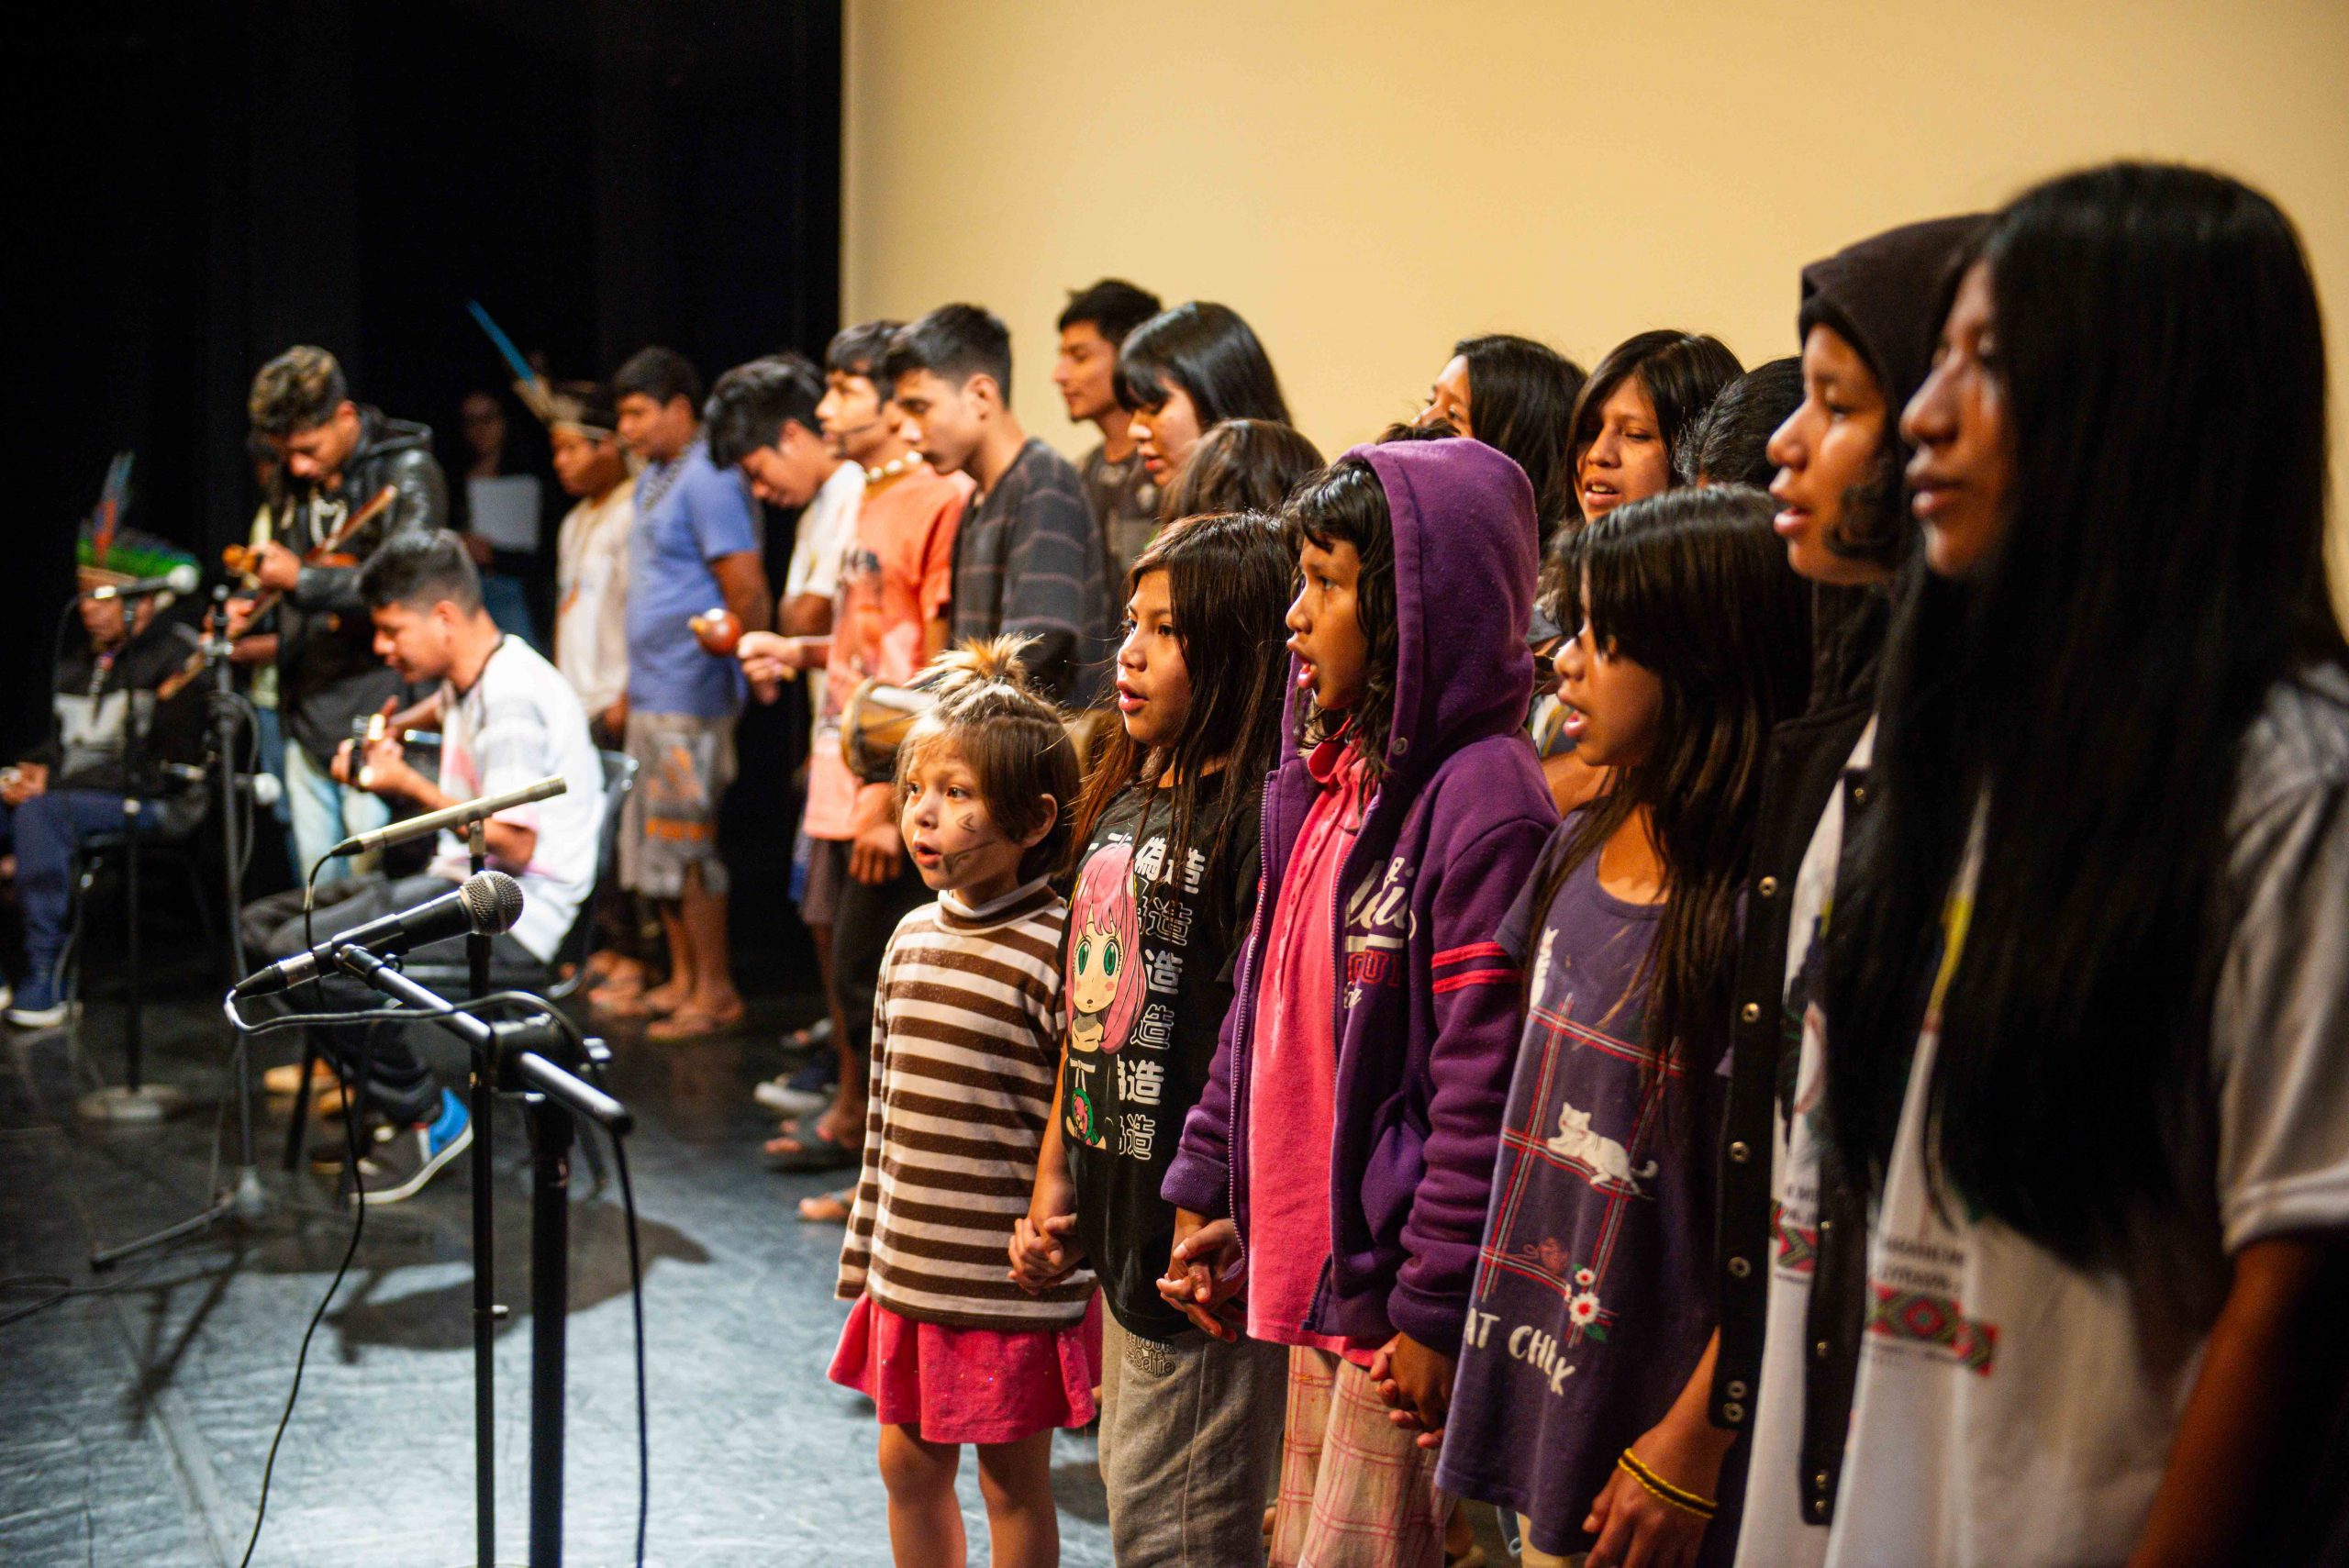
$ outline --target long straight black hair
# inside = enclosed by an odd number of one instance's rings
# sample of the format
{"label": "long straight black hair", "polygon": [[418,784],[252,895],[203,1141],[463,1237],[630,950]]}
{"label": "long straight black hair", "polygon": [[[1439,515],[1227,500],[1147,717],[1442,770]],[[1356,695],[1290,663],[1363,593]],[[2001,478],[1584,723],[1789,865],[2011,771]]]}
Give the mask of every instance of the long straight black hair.
{"label": "long straight black hair", "polygon": [[1557,528],[1580,520],[1569,456],[1575,411],[1586,377],[1580,365],[1544,344],[1518,335],[1501,333],[1470,337],[1455,343],[1453,352],[1465,362],[1470,399],[1469,417],[1477,439],[1506,453],[1525,471],[1534,491],[1538,559]]}
{"label": "long straight black hair", "polygon": [[[1569,423],[1564,480],[1575,508],[1550,541],[1537,594],[1543,609],[1563,626],[1579,620],[1574,598],[1578,579],[1573,537],[1582,523],[1577,473],[1582,458],[1602,429],[1604,405],[1626,381],[1636,378],[1656,413],[1661,441],[1667,457],[1675,452],[1687,431],[1742,370],[1733,352],[1716,338],[1664,328],[1638,333],[1610,350],[1584,382]],[[1669,484],[1683,483],[1676,472]]]}
{"label": "long straight black hair", "polygon": [[1138,557],[1126,580],[1127,596],[1144,575],[1166,571],[1172,617],[1189,678],[1191,706],[1183,732],[1170,747],[1151,750],[1135,742],[1109,710],[1105,740],[1076,806],[1071,864],[1082,859],[1099,818],[1123,792],[1172,773],[1170,863],[1178,866],[1202,835],[1211,878],[1227,871],[1235,824],[1252,819],[1257,791],[1282,754],[1288,662],[1283,649],[1294,559],[1277,521],[1266,514],[1251,512],[1193,517],[1169,527]]}
{"label": "long straight black hair", "polygon": [[1169,387],[1179,387],[1190,399],[1201,431],[1222,420],[1245,417],[1291,424],[1290,415],[1270,359],[1251,327],[1236,311],[1218,303],[1192,301],[1164,310],[1135,328],[1120,345],[1113,387],[1119,404],[1129,411],[1158,409],[1167,401]]}
{"label": "long straight black hair", "polygon": [[1596,644],[1652,672],[1662,688],[1654,746],[1584,814],[1536,895],[1544,915],[1569,874],[1644,807],[1664,865],[1666,902],[1643,972],[1649,984],[1643,1033],[1653,1055],[1688,1073],[1710,1071],[1728,1043],[1742,892],[1749,871],[1763,772],[1772,727],[1804,711],[1810,672],[1810,589],[1790,568],[1771,523],[1775,506],[1766,495],[1746,485],[1681,489],[1623,505],[1584,529],[1576,552],[1588,587],[1583,606]]}
{"label": "long straight black hair", "polygon": [[2207,1057],[2218,961],[2232,917],[2222,885],[2227,826],[2243,736],[2274,685],[2308,663],[2345,653],[2325,590],[2326,370],[2318,301],[2296,231],[2272,201],[2232,179],[2179,166],[2120,163],[2054,178],[1998,213],[1968,254],[1987,267],[2012,450],[2002,542],[1966,582],[1911,573],[1887,653],[1873,803],[1855,817],[1830,931],[1824,981],[1830,1125],[1840,1168],[1867,1192],[1881,1185],[1941,949],[1943,910],[1977,809],[1984,852],[1969,922],[1942,1005],[1928,1125],[1936,1185],[2077,1263],[2116,1258],[2145,1213],[2208,1201],[2180,1183],[2188,1154],[2208,1138]]}

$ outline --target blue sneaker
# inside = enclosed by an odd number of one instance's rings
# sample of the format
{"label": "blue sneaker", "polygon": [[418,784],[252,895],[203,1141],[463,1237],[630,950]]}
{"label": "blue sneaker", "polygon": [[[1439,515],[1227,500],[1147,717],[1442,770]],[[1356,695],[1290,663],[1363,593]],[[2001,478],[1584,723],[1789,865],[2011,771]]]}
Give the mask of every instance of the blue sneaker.
{"label": "blue sneaker", "polygon": [[6,1016],[9,1024],[27,1029],[50,1029],[64,1024],[69,1015],[69,1006],[58,994],[52,974],[43,968],[30,975],[7,1006]]}
{"label": "blue sneaker", "polygon": [[384,1134],[361,1161],[364,1201],[371,1206],[395,1205],[414,1195],[471,1145],[473,1134],[465,1104],[452,1091],[443,1088],[438,1118],[429,1123],[421,1122]]}

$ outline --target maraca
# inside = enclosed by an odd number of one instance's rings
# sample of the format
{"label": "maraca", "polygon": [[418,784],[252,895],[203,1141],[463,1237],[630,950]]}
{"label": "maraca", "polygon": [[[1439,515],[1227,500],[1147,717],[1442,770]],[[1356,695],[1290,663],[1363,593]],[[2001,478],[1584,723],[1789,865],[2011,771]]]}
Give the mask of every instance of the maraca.
{"label": "maraca", "polygon": [[707,652],[718,657],[734,656],[743,632],[740,619],[729,609],[719,606],[691,617],[687,623]]}

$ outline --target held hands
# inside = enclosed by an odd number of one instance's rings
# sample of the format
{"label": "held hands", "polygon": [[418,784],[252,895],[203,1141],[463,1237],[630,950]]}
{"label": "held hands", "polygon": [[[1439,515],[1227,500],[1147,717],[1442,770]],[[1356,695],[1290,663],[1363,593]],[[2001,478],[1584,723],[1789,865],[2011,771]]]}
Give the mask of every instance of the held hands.
{"label": "held hands", "polygon": [[1390,1420],[1397,1428],[1417,1431],[1416,1446],[1431,1450],[1441,1445],[1456,1360],[1424,1345],[1400,1331],[1375,1353],[1368,1372],[1373,1383],[1390,1407]]}
{"label": "held hands", "polygon": [[[1587,1568],[1686,1568],[1696,1560],[1709,1518],[1686,1503],[1670,1500],[1620,1463],[1595,1500],[1582,1528],[1598,1539],[1586,1558]],[[1690,1429],[1674,1416],[1667,1418],[1632,1443],[1630,1454],[1664,1486],[1700,1500],[1715,1497],[1720,1466],[1734,1435],[1700,1423],[1700,1429]]]}
{"label": "held hands", "polygon": [[1170,1265],[1157,1284],[1161,1296],[1208,1335],[1227,1342],[1236,1341],[1244,1321],[1236,1299],[1245,1283],[1245,1269],[1234,1223],[1229,1218],[1209,1221],[1193,1211],[1177,1208]]}
{"label": "held hands", "polygon": [[1017,1220],[1009,1250],[1010,1277],[1023,1291],[1036,1295],[1070,1273],[1082,1258],[1082,1249],[1070,1240],[1076,1222],[1074,1186],[1065,1175],[1040,1174],[1029,1212]]}

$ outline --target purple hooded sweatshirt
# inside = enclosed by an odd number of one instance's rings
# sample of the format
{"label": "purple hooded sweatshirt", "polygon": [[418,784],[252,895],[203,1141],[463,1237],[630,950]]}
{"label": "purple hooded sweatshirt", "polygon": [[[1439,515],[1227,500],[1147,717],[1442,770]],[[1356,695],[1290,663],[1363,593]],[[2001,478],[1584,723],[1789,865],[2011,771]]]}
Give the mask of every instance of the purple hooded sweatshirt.
{"label": "purple hooded sweatshirt", "polygon": [[[1306,1326],[1359,1340],[1383,1340],[1397,1329],[1449,1355],[1459,1344],[1475,1273],[1501,1120],[1520,1030],[1519,972],[1493,939],[1558,818],[1524,728],[1533,666],[1523,639],[1535,582],[1533,498],[1524,473],[1497,450],[1465,439],[1356,447],[1384,487],[1393,521],[1398,668],[1386,773],[1339,875],[1334,1033],[1338,1042],[1330,1184],[1331,1251]],[[1319,788],[1299,756],[1270,774],[1263,795],[1263,883],[1207,1087],[1190,1115],[1161,1192],[1172,1204],[1208,1216],[1234,1218],[1243,1251],[1249,1237],[1248,1118],[1259,967],[1287,864]]]}

